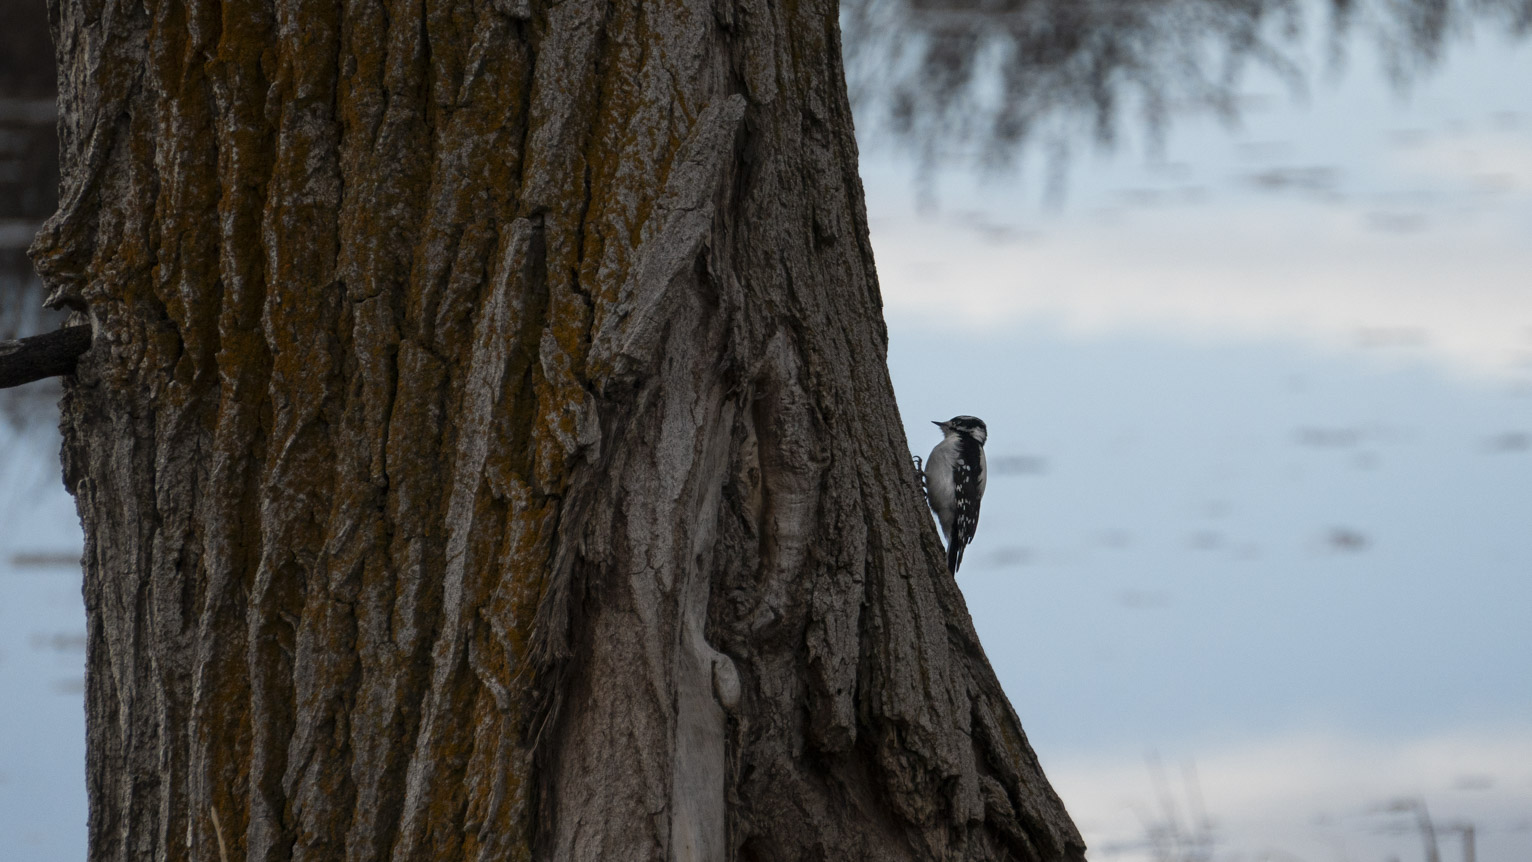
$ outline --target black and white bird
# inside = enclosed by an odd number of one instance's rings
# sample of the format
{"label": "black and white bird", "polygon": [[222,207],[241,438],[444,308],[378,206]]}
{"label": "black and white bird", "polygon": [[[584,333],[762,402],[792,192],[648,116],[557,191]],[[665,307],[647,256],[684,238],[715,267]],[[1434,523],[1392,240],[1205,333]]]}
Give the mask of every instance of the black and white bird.
{"label": "black and white bird", "polygon": [[973,540],[987,477],[986,461],[983,447],[987,437],[987,429],[984,422],[976,417],[961,415],[944,422],[932,422],[943,431],[944,438],[932,451],[924,466],[928,501],[938,520],[947,543],[947,557],[950,572],[955,575],[961,562],[966,546]]}

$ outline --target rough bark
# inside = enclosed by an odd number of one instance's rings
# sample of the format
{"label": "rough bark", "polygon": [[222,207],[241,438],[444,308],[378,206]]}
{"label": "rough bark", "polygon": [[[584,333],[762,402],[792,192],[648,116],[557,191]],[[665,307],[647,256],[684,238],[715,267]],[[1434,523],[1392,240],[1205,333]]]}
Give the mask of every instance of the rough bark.
{"label": "rough bark", "polygon": [[32,250],[56,302],[81,308],[97,331],[64,400],[65,474],[86,528],[88,774],[91,858],[108,859],[1082,859],[1083,847],[988,666],[914,481],[892,392],[833,3],[393,0],[50,0],[60,67],[62,202]]}

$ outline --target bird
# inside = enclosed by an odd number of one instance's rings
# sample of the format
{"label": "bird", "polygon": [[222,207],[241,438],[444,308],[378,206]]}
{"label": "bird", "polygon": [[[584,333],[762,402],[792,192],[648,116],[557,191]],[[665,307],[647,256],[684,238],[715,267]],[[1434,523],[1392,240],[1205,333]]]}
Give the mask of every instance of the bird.
{"label": "bird", "polygon": [[933,421],[943,432],[943,439],[932,451],[924,466],[924,473],[928,503],[936,515],[947,544],[947,558],[950,574],[955,575],[961,563],[965,549],[972,540],[976,529],[987,476],[984,448],[988,429],[983,421],[973,416],[959,415],[945,422]]}

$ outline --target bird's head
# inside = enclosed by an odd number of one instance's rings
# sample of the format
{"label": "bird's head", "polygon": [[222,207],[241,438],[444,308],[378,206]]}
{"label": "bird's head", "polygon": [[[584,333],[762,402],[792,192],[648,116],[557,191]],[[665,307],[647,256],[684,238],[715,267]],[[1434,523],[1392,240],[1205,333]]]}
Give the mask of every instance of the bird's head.
{"label": "bird's head", "polygon": [[960,415],[944,422],[938,421],[932,421],[948,436],[962,434],[972,438],[982,446],[987,438],[987,428],[983,421],[974,416]]}

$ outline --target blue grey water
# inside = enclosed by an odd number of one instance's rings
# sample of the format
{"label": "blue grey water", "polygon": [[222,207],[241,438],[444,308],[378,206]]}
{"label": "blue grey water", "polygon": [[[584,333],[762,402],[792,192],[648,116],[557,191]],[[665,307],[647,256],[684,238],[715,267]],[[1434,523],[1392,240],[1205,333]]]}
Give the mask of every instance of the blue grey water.
{"label": "blue grey water", "polygon": [[85,620],[78,561],[82,540],[72,501],[59,480],[56,433],[45,425],[19,440],[13,428],[0,422],[0,555],[0,741],[0,858],[44,862],[86,858],[86,817],[83,682]]}
{"label": "blue grey water", "polygon": [[1252,77],[1236,127],[1188,117],[1157,143],[1131,136],[1110,153],[1074,156],[1059,195],[1036,164],[1005,177],[949,169],[933,182],[893,148],[864,135],[864,174],[891,336],[889,364],[913,452],[923,454],[938,438],[928,421],[968,412],[987,421],[993,476],[960,582],[988,653],[1046,767],[1099,859],[1250,858],[1325,860],[1421,859],[1415,812],[1422,802],[1437,826],[1444,859],[1462,859],[1462,826],[1473,825],[1479,859],[1532,859],[1532,267],[1532,51],[1489,30],[1469,37],[1436,73],[1401,92],[1363,44],[1343,75],[1295,100],[1278,81]]}

